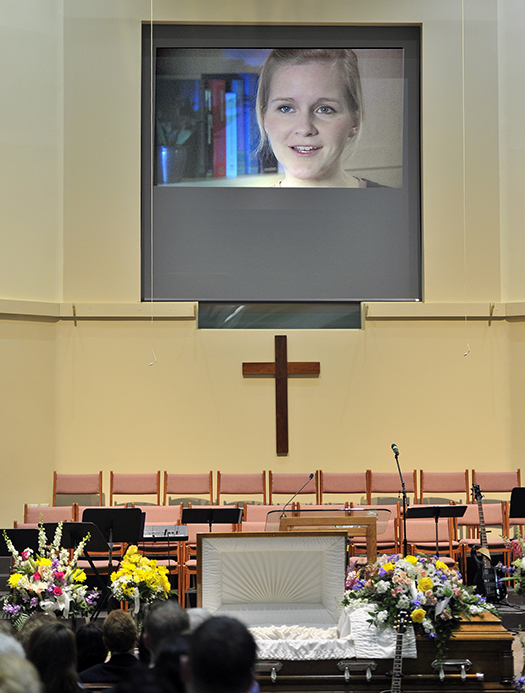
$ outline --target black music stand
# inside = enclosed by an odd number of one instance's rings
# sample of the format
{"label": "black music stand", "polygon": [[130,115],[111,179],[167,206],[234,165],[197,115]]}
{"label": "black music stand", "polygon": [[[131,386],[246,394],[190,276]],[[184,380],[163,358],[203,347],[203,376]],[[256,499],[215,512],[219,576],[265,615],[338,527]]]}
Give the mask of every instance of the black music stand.
{"label": "black music stand", "polygon": [[435,521],[436,543],[436,555],[439,559],[439,544],[438,521],[440,517],[462,517],[466,511],[467,507],[466,505],[457,505],[442,504],[438,505],[413,505],[406,509],[406,519],[417,518],[429,518],[433,517]]}
{"label": "black music stand", "polygon": [[[114,543],[138,544],[143,534],[145,515],[140,508],[110,508],[93,506],[84,510],[82,517],[82,524],[91,523],[97,526],[106,543],[104,551],[109,549],[108,562],[108,585],[110,582],[110,577],[112,566],[112,553]],[[93,620],[97,618],[102,608],[109,596],[110,591],[107,587],[94,613]]]}
{"label": "black music stand", "polygon": [[[65,522],[62,526],[62,534],[61,547],[68,549],[75,549],[89,532],[90,538],[84,549],[84,556],[88,561],[92,569],[96,579],[104,594],[106,587],[88,551],[101,552],[108,552],[108,543],[96,525],[91,522]],[[44,523],[44,527],[48,541],[52,542],[59,523]]]}
{"label": "black music stand", "polygon": [[511,492],[509,515],[509,518],[525,518],[525,487],[514,487]]}
{"label": "black music stand", "polygon": [[182,513],[181,524],[208,524],[211,532],[212,524],[239,524],[242,520],[243,508],[236,508],[216,506],[202,506],[197,508],[184,508]]}
{"label": "black music stand", "polygon": [[[23,528],[17,529],[10,528],[4,530],[19,554],[26,549],[31,549],[34,553],[38,554],[38,541],[39,529]],[[0,530],[0,556],[11,556],[4,538],[3,535],[3,530]]]}

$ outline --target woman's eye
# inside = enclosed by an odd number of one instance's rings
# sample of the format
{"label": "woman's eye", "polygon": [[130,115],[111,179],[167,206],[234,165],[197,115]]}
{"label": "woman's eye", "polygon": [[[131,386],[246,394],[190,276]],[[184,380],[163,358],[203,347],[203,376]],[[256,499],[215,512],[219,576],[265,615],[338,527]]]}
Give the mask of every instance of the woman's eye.
{"label": "woman's eye", "polygon": [[283,105],[278,107],[278,111],[282,113],[289,113],[292,111],[292,107],[288,105]]}
{"label": "woman's eye", "polygon": [[329,106],[321,106],[318,108],[318,112],[322,114],[331,114],[335,112],[333,108]]}

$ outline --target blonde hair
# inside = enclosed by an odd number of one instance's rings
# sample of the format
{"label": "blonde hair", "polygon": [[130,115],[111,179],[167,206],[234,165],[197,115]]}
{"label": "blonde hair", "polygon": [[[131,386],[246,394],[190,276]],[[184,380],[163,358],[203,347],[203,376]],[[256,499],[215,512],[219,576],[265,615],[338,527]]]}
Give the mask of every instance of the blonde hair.
{"label": "blonde hair", "polygon": [[302,65],[314,62],[325,62],[331,64],[337,68],[343,84],[343,88],[349,109],[352,115],[357,134],[360,130],[363,116],[362,89],[357,57],[354,51],[350,49],[337,49],[273,49],[266,59],[262,67],[259,80],[256,103],[256,113],[260,134],[260,140],[258,151],[262,153],[269,149],[269,142],[264,126],[264,116],[267,110],[271,84],[275,72],[279,67],[291,65]]}

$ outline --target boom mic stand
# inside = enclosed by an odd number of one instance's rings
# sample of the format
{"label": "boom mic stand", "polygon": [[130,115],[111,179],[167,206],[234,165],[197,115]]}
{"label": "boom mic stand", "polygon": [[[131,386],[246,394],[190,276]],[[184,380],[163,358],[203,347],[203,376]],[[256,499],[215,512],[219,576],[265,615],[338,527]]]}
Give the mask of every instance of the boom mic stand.
{"label": "boom mic stand", "polygon": [[402,488],[403,504],[403,532],[404,536],[403,541],[403,551],[405,558],[408,553],[407,530],[407,517],[406,517],[409,504],[404,481],[399,462],[399,450],[396,444],[392,444],[392,449],[394,453]]}

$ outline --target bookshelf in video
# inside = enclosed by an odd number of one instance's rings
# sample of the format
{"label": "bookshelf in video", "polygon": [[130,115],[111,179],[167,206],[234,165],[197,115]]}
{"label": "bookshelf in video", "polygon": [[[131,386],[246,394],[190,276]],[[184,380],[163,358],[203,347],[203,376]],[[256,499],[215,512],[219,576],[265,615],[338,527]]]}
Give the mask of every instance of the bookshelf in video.
{"label": "bookshelf in video", "polygon": [[273,154],[263,155],[258,154],[259,133],[255,108],[258,76],[256,72],[236,73],[202,74],[197,80],[166,75],[156,77],[156,130],[155,134],[157,161],[155,183],[161,185],[189,182],[199,182],[242,179],[261,174],[276,174],[277,162]]}

